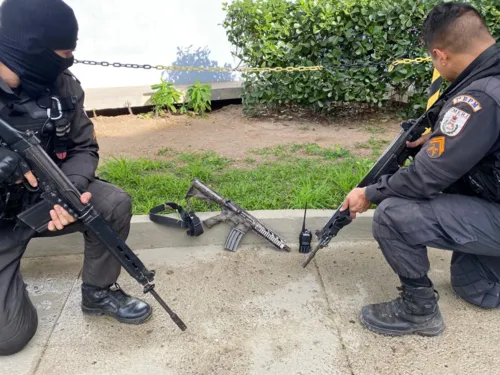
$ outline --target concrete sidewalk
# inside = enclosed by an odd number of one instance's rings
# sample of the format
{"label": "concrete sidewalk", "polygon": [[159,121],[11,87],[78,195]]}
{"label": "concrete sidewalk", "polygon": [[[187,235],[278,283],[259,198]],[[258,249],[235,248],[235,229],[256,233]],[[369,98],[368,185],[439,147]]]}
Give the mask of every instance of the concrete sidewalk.
{"label": "concrete sidewalk", "polygon": [[[154,308],[154,317],[143,326],[126,326],[110,319],[82,316],[80,309],[80,274],[82,255],[77,253],[60,256],[32,256],[23,260],[22,270],[39,313],[39,331],[27,348],[15,356],[0,359],[0,375],[109,374],[135,375],[140,374],[176,375],[185,374],[249,375],[302,374],[496,374],[500,365],[497,347],[500,312],[480,310],[459,300],[453,295],[449,283],[450,253],[431,249],[432,278],[441,297],[440,304],[447,327],[443,335],[435,338],[412,337],[394,338],[379,336],[362,328],[358,321],[359,310],[364,304],[381,301],[397,296],[397,279],[385,262],[374,241],[355,239],[347,242],[347,231],[325,249],[321,250],[306,270],[301,267],[305,256],[298,253],[292,237],[286,236],[293,246],[292,253],[280,252],[249,237],[236,253],[227,252],[218,244],[188,246],[156,247],[136,251],[148,268],[157,270],[156,290],[187,325],[187,331],[181,332],[151,296],[144,297]],[[142,288],[123,271],[119,284],[129,292],[140,297]],[[352,224],[351,234],[369,224]],[[282,219],[283,224],[295,230],[295,225]]]}

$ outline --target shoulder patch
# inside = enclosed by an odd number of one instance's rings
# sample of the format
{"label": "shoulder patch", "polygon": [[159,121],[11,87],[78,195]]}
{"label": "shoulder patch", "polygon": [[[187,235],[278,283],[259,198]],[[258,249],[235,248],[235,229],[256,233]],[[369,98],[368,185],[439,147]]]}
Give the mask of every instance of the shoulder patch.
{"label": "shoulder patch", "polygon": [[441,136],[430,139],[426,149],[427,155],[431,158],[437,158],[441,156],[444,152],[445,148],[445,138],[444,136]]}
{"label": "shoulder patch", "polygon": [[448,136],[453,137],[459,134],[468,121],[471,115],[468,113],[455,107],[451,107],[446,113],[441,121],[440,129],[443,134]]}
{"label": "shoulder patch", "polygon": [[470,106],[474,112],[476,112],[482,109],[482,107],[479,102],[473,97],[469,95],[462,95],[455,97],[451,102],[455,105],[460,103],[464,103]]}

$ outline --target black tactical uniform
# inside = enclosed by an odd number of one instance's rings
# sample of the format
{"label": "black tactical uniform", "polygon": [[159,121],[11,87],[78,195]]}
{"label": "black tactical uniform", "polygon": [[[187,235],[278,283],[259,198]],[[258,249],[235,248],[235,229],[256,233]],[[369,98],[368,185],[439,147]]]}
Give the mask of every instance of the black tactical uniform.
{"label": "black tactical uniform", "polygon": [[[418,279],[427,276],[429,265],[427,246],[453,251],[451,266],[451,283],[458,296],[475,305],[487,308],[500,307],[500,48],[494,44],[475,60],[459,77],[435,105],[438,115],[432,123],[433,127],[431,138],[422,148],[408,168],[401,169],[392,176],[384,176],[375,184],[366,188],[366,196],[372,202],[378,204],[373,221],[373,234],[390,266],[403,279]],[[433,288],[412,288],[403,285],[402,300],[408,310],[400,313],[402,317],[412,311],[414,321],[428,322],[426,334],[438,334],[443,328]],[[360,319],[369,326],[374,315],[388,323],[397,320],[393,310],[396,305],[381,304],[364,307]]]}
{"label": "black tactical uniform", "polygon": [[[42,60],[48,55],[57,61],[57,57],[46,51],[38,53],[21,44],[14,44],[8,30],[9,20],[22,43],[23,36],[47,36],[46,40],[56,43],[52,49],[64,49],[68,46],[61,41],[68,35],[75,35],[71,43],[76,43],[75,21],[72,10],[60,0],[7,0],[2,7],[2,28],[0,32],[0,61],[21,77],[21,86],[13,90],[0,78],[0,117],[18,129],[35,131],[48,153],[75,185],[83,192],[87,191],[92,194],[92,203],[122,239],[126,240],[129,232],[132,213],[130,196],[118,187],[96,178],[95,173],[98,163],[98,146],[95,136],[93,124],[84,111],[84,93],[79,81],[68,71],[59,72],[54,83],[47,82],[47,75],[43,71],[47,65],[39,70],[35,60],[31,62],[21,59],[25,53],[28,60],[34,56]],[[16,215],[29,204],[33,203],[33,195],[28,193],[23,185],[2,183],[0,187],[0,355],[8,355],[18,352],[30,341],[37,329],[37,313],[29,297],[19,268],[21,259],[29,241],[38,234],[15,219]],[[108,250],[92,234],[85,232],[82,225],[77,222],[60,231],[43,233],[42,236],[56,236],[79,231],[83,233],[85,242],[82,281],[82,310],[86,313],[99,315],[108,314],[125,323],[141,323],[151,316],[151,307],[142,301],[128,296],[115,284],[120,273],[121,266]],[[6,178],[2,175],[6,164],[5,149],[0,149],[0,178]],[[66,23],[71,30],[62,34],[54,33],[50,27],[60,27]],[[30,25],[36,21],[20,19],[27,14],[37,17],[38,27],[30,31]]]}

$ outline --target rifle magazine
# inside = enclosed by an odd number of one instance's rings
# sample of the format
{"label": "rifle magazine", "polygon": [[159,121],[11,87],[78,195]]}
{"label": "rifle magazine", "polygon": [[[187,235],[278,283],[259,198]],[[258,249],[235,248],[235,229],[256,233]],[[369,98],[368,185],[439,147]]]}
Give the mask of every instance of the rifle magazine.
{"label": "rifle magazine", "polygon": [[49,213],[53,206],[52,204],[45,200],[43,200],[24,211],[18,215],[18,219],[20,220],[38,233],[42,233],[48,229],[48,223],[52,220]]}
{"label": "rifle magazine", "polygon": [[232,228],[227,238],[226,239],[225,245],[225,249],[234,252],[237,248],[238,247],[241,240],[245,234],[246,232],[236,228]]}

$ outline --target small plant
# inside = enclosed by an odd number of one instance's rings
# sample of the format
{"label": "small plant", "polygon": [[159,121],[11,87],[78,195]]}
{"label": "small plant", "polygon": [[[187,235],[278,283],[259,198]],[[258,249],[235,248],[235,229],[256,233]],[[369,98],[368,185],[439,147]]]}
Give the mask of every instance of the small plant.
{"label": "small plant", "polygon": [[185,100],[187,103],[187,108],[191,109],[195,113],[203,117],[208,117],[204,114],[207,110],[211,110],[211,84],[201,84],[198,78],[195,83],[187,89]]}
{"label": "small plant", "polygon": [[167,82],[162,78],[160,84],[155,84],[150,87],[154,90],[157,90],[153,95],[151,99],[151,103],[155,105],[154,110],[156,116],[160,116],[164,114],[164,109],[168,110],[172,113],[177,113],[177,109],[175,106],[176,103],[179,103],[182,95],[182,93],[175,89],[172,82]]}

